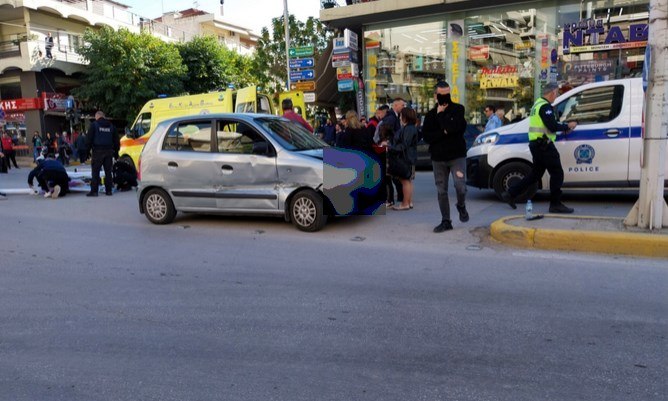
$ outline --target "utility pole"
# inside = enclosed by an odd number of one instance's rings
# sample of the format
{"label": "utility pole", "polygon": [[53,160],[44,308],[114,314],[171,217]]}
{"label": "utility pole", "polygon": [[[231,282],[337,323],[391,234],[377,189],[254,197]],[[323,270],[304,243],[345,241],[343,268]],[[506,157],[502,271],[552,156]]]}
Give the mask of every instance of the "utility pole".
{"label": "utility pole", "polygon": [[642,150],[642,163],[639,198],[624,221],[626,225],[649,229],[659,229],[663,227],[668,227],[668,207],[664,199],[664,195],[666,156],[666,149],[668,138],[668,0],[650,0],[648,48],[650,49],[650,60],[644,60],[648,65],[648,85],[645,97],[645,125]]}
{"label": "utility pole", "polygon": [[285,36],[286,63],[287,80],[286,81],[286,91],[290,91],[291,82],[290,81],[290,68],[289,66],[290,62],[289,49],[290,45],[289,26],[289,20],[288,7],[287,0],[284,0],[284,14]]}

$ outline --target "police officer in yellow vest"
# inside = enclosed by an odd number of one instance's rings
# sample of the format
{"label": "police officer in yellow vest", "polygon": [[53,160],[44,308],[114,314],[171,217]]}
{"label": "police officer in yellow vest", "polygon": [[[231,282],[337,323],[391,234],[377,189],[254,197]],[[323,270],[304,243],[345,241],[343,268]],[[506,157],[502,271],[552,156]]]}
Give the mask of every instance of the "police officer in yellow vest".
{"label": "police officer in yellow vest", "polygon": [[543,89],[543,96],[536,101],[531,110],[529,121],[529,147],[533,161],[532,171],[518,183],[502,194],[502,199],[516,210],[515,198],[522,193],[531,185],[539,181],[547,170],[550,175],[550,189],[551,195],[549,213],[571,213],[575,210],[561,203],[561,188],[564,179],[564,175],[559,154],[554,144],[559,131],[566,134],[578,125],[573,121],[563,125],[557,122],[554,110],[551,105],[558,95],[558,84],[549,82]]}

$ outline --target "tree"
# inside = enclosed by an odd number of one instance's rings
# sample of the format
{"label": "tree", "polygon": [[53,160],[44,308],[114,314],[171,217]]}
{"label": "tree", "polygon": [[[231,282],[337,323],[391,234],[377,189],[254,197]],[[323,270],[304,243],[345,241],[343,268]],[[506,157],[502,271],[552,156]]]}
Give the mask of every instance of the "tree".
{"label": "tree", "polygon": [[[254,73],[259,80],[258,84],[262,85],[270,93],[283,92],[287,80],[284,27],[284,17],[272,19],[271,31],[265,27],[261,32],[261,37],[258,41],[253,65]],[[289,15],[289,31],[291,46],[314,46],[315,52],[314,56],[316,63],[334,34],[324,26],[318,19],[310,16],[305,23],[295,19],[294,15]]]}
{"label": "tree", "polygon": [[175,95],[183,92],[182,80],[187,70],[182,64],[182,59],[175,45],[164,42],[148,33],[135,34],[125,29],[116,31],[106,26],[97,31],[87,30],[84,34],[83,45],[77,50],[88,64],[82,86],[75,91],[75,95],[88,100],[113,118],[132,121],[138,111],[147,100],[154,98],[161,94]]}
{"label": "tree", "polygon": [[202,36],[177,46],[187,70],[183,84],[186,91],[193,94],[206,92],[218,89],[223,89],[231,84],[238,88],[252,84],[257,80],[251,72],[252,61],[250,57],[241,55],[234,51],[229,49],[222,44],[214,36]]}

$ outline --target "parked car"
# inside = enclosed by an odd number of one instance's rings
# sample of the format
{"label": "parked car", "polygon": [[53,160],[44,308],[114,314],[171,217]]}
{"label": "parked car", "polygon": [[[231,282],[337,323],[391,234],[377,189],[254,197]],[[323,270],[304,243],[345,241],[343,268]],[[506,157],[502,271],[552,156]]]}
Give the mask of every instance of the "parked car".
{"label": "parked car", "polygon": [[209,114],[168,119],[159,123],[145,145],[139,159],[139,171],[140,183],[138,191],[139,210],[154,224],[167,224],[173,221],[178,212],[210,213],[215,214],[283,216],[302,231],[318,231],[325,225],[327,218],[327,201],[323,194],[323,147],[328,146],[297,124],[280,117],[263,114]]}
{"label": "parked car", "polygon": [[[432,167],[431,159],[429,151],[429,145],[424,140],[420,131],[417,147],[417,159],[416,168],[421,169],[427,169]],[[468,124],[466,128],[465,135],[464,133],[467,149],[468,149],[472,146],[476,137],[480,134],[480,130],[476,125],[472,124]]]}

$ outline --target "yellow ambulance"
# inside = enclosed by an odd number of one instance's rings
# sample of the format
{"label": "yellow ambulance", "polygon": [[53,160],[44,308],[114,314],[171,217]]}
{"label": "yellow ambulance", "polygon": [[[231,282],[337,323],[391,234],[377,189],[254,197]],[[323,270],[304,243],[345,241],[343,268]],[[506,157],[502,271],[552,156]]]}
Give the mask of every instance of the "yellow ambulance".
{"label": "yellow ambulance", "polygon": [[[269,96],[258,92],[255,86],[252,86],[238,90],[229,89],[223,91],[175,97],[152,99],[143,106],[130,129],[126,129],[125,135],[121,138],[119,156],[121,160],[137,168],[139,157],[144,145],[148,140],[159,123],[169,118],[193,115],[200,115],[215,113],[252,113],[283,114],[273,104]],[[305,119],[305,105],[302,92],[287,92],[279,95],[279,102],[286,98],[291,98],[295,108]]]}

